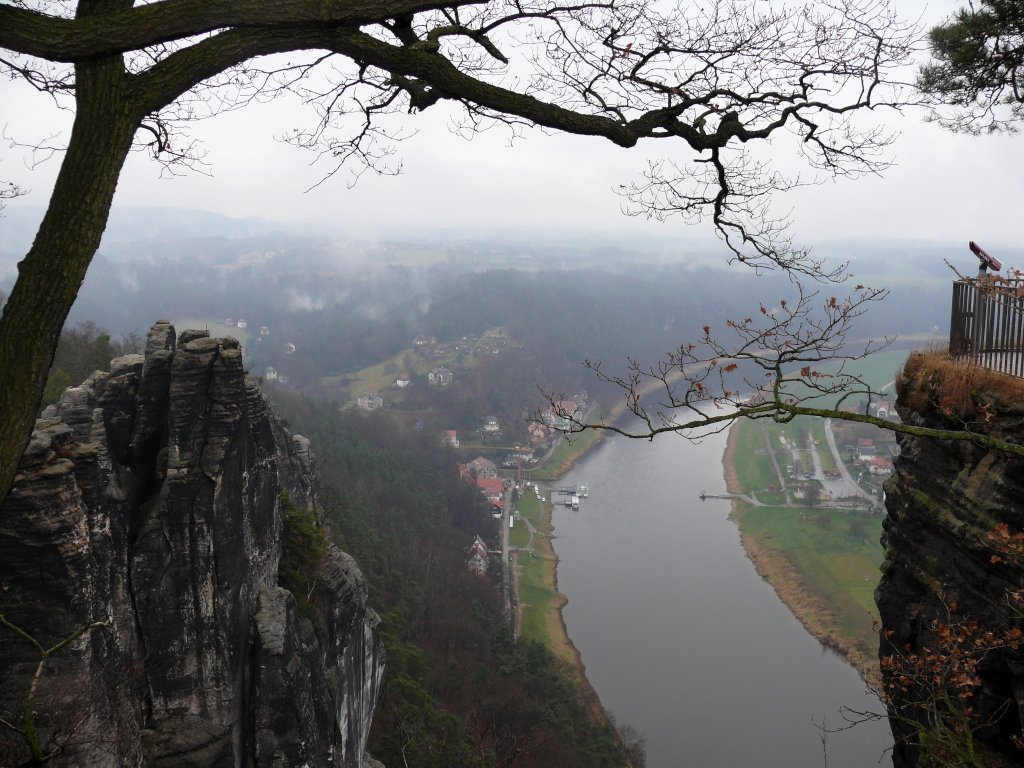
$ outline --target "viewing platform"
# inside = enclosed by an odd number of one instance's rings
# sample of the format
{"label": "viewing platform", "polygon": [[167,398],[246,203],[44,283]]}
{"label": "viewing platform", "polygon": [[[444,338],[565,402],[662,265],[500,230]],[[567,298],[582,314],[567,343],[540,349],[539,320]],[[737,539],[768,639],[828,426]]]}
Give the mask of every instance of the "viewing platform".
{"label": "viewing platform", "polygon": [[949,354],[951,358],[1024,379],[1024,274],[1012,269],[1009,276],[989,273],[988,269],[1001,270],[1001,264],[973,242],[969,246],[982,263],[977,277],[962,277],[953,283],[949,344]]}

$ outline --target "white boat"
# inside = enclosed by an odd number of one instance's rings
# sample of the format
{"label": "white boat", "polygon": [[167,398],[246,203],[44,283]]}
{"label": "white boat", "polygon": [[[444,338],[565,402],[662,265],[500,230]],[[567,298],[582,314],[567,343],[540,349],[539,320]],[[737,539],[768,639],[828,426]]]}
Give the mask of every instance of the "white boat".
{"label": "white boat", "polygon": [[571,507],[575,510],[579,510],[580,506],[580,497],[576,495],[571,496]]}
{"label": "white boat", "polygon": [[587,485],[581,484],[578,489],[578,493],[580,497],[584,498],[588,497],[589,493]]}

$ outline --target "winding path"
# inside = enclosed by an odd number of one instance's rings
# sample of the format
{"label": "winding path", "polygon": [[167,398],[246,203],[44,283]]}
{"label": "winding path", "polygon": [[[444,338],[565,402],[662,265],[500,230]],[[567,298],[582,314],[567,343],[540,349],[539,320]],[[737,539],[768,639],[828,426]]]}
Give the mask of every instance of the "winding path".
{"label": "winding path", "polygon": [[785,477],[779,465],[771,442],[769,433],[764,424],[760,424],[764,440],[765,448],[772,463],[781,489],[784,494],[787,506],[793,503],[790,491],[785,481]]}
{"label": "winding path", "polygon": [[[846,487],[842,489],[844,496],[859,496],[867,500],[872,507],[880,507],[879,501],[872,495],[862,489],[849,473],[841,457],[836,445],[835,438],[832,428],[832,419],[826,419],[824,423],[825,436],[835,464],[839,470]],[[836,498],[841,498],[837,493],[838,481],[830,481],[831,490]]]}

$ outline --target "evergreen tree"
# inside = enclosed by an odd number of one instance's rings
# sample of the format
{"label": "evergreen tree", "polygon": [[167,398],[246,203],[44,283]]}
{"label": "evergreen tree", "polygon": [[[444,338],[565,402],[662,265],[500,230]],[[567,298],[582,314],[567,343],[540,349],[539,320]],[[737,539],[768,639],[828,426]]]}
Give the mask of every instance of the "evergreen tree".
{"label": "evergreen tree", "polygon": [[1024,118],[1024,4],[1019,0],[981,0],[980,4],[961,9],[943,24],[932,28],[929,37],[934,60],[922,68],[918,82],[919,87],[937,109],[935,116],[944,126],[958,132],[974,133],[1011,129]]}

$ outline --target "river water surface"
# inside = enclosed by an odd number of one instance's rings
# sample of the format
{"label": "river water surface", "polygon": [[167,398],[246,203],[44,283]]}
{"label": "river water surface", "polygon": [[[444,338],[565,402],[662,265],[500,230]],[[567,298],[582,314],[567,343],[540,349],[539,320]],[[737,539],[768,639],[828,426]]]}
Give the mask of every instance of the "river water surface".
{"label": "river water surface", "polygon": [[563,612],[569,635],[581,653],[587,675],[608,710],[647,737],[648,768],[811,768],[859,768],[892,764],[885,750],[891,741],[886,723],[863,723],[849,731],[827,736],[827,764],[817,723],[841,726],[840,708],[880,709],[852,668],[809,635],[745,557],[727,500],[699,501],[700,492],[725,493],[722,463],[726,435],[712,437],[697,446],[669,434],[652,443],[609,437],[556,485],[589,484],[590,494],[577,512],[557,505],[554,513],[559,589],[569,600]]}

